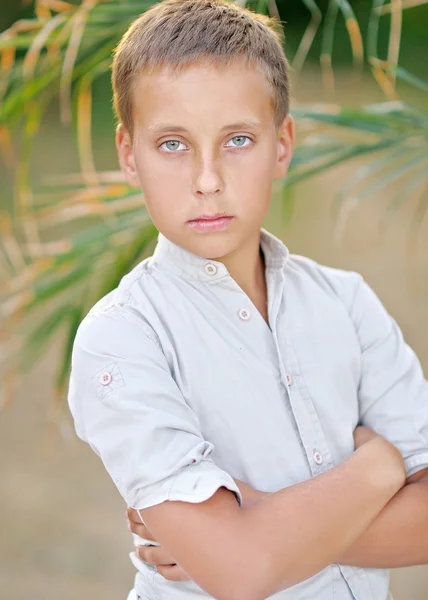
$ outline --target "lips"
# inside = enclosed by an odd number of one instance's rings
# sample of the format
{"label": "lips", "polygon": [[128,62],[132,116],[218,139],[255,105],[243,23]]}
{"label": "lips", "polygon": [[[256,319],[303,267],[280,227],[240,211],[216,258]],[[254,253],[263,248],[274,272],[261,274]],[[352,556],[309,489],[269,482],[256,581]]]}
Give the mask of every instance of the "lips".
{"label": "lips", "polygon": [[220,216],[213,216],[202,218],[203,217],[189,221],[188,224],[191,228],[195,230],[204,232],[209,231],[221,230],[227,228],[233,217],[222,215]]}

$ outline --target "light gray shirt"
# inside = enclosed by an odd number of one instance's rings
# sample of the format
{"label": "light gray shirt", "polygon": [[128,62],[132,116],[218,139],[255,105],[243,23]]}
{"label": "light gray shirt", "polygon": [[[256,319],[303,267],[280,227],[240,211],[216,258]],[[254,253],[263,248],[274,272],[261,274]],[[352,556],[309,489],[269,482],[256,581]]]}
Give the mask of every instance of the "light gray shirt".
{"label": "light gray shirt", "polygon": [[[262,228],[261,247],[265,258],[268,299],[269,326],[221,262],[193,255],[160,234],[154,254],[135,267],[114,290],[97,303],[82,322],[75,339],[69,395],[69,402],[78,435],[97,452],[128,506],[140,509],[166,501],[203,502],[223,486],[234,492],[239,503],[243,501],[233,478],[241,479],[259,490],[273,492],[303,481],[339,464],[354,452],[353,429],[360,423],[372,428],[395,444],[403,452],[408,476],[428,466],[428,386],[417,358],[405,341],[398,326],[360,274],[324,266],[302,256],[291,255],[280,240]],[[388,572],[333,564],[310,579],[271,597],[279,600],[386,600],[388,593]],[[135,592],[145,600],[183,600],[210,598],[195,582],[170,582],[133,555],[137,570]]]}

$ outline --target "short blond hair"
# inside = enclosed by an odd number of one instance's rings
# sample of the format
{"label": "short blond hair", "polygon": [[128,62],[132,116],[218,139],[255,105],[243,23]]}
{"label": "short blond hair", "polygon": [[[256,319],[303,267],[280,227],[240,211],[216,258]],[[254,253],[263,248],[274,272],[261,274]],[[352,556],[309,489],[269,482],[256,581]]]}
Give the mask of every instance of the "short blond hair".
{"label": "short blond hair", "polygon": [[289,111],[290,84],[289,79],[289,66],[283,48],[283,33],[281,24],[277,19],[258,14],[225,0],[164,0],[151,7],[132,23],[114,51],[112,78],[114,109],[118,120],[132,136],[133,123],[132,114],[132,98],[137,75],[168,67],[175,73],[190,65],[205,61],[216,66],[226,66],[232,61],[240,57],[259,68],[266,77],[272,91],[275,124],[278,128]]}

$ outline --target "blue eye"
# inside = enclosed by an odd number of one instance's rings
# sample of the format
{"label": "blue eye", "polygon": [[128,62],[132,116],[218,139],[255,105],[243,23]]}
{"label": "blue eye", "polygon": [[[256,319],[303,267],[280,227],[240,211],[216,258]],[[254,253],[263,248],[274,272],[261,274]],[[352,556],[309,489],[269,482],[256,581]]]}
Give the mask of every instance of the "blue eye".
{"label": "blue eye", "polygon": [[171,153],[172,152],[176,152],[178,148],[178,147],[181,143],[180,141],[176,140],[167,140],[160,145],[160,147],[166,146],[167,150],[167,152]]}
{"label": "blue eye", "polygon": [[237,144],[233,147],[244,147],[249,144],[246,144],[244,145],[245,140],[249,140],[250,142],[252,141],[248,136],[244,136],[240,135],[239,136],[235,136],[229,141],[237,141]]}
{"label": "blue eye", "polygon": [[[159,147],[164,149],[168,153],[176,153],[180,148],[180,143],[183,147],[185,145],[178,140],[171,139],[166,141],[162,143]],[[245,147],[249,145],[245,143],[246,140],[251,143],[253,141],[247,136],[239,135],[234,137],[228,142],[233,141],[234,143],[233,147],[237,148],[240,147]]]}

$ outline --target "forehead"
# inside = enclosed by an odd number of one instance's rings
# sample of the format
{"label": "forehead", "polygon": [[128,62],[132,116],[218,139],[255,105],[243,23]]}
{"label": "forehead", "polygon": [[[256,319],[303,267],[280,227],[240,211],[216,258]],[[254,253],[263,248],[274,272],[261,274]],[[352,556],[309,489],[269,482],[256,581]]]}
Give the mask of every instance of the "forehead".
{"label": "forehead", "polygon": [[211,128],[225,122],[239,121],[245,118],[267,123],[273,122],[273,94],[266,76],[255,66],[237,60],[226,66],[203,63],[197,63],[175,71],[167,67],[152,73],[141,73],[136,77],[132,100],[134,122],[137,127],[144,128],[155,125],[159,121],[174,122],[188,128],[193,124]]}

